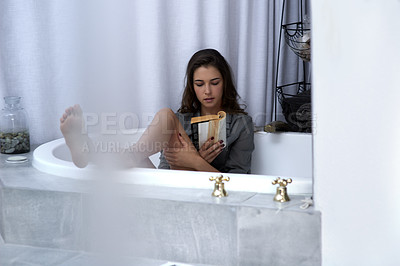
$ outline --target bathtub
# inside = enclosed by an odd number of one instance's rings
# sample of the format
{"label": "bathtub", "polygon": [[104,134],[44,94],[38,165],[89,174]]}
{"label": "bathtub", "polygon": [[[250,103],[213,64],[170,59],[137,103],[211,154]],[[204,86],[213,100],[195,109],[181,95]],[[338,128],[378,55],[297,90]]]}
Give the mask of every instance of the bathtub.
{"label": "bathtub", "polygon": [[[270,183],[277,177],[292,178],[293,183],[288,185],[288,191],[292,194],[312,194],[312,134],[298,133],[277,133],[255,132],[255,148],[252,159],[252,174],[223,174],[230,177],[230,181],[225,184],[227,191],[239,191],[263,193],[275,193],[277,188]],[[209,180],[210,175],[215,177],[218,173],[156,169],[135,168],[135,169],[117,170],[118,182],[130,184],[186,188],[210,189],[214,186]],[[40,171],[54,175],[69,178],[94,180],[96,175],[96,166],[89,164],[86,168],[81,169],[74,166],[68,149],[63,138],[40,145],[34,150],[32,165]],[[155,166],[159,164],[159,154],[155,154],[149,158]],[[145,130],[141,129],[134,136],[130,135],[130,141],[136,141]]]}

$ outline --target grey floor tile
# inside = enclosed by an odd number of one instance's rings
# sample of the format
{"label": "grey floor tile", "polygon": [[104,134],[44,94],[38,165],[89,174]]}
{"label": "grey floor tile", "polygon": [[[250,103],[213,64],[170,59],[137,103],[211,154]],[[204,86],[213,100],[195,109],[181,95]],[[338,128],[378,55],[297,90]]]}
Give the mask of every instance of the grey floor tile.
{"label": "grey floor tile", "polygon": [[31,246],[38,246],[51,248],[80,250],[83,241],[81,237],[82,221],[81,194],[77,193],[54,192],[34,190],[12,189],[3,189],[3,211],[4,215],[3,219],[4,239],[6,243],[10,243]]}
{"label": "grey floor tile", "polygon": [[195,266],[208,266],[203,264],[185,264],[177,262],[170,262],[162,260],[151,259],[147,258],[120,257],[107,256],[90,254],[86,253],[88,254],[83,254],[70,260],[66,261],[58,266],[162,266],[160,265],[167,266],[174,266],[172,265],[181,266],[188,265]]}
{"label": "grey floor tile", "polygon": [[79,252],[64,250],[41,248],[34,247],[5,244],[0,247],[0,265],[5,266],[25,266],[48,266],[59,265],[64,262],[79,255]]}
{"label": "grey floor tile", "polygon": [[85,254],[67,261],[58,266],[158,266],[164,264],[165,262],[157,260],[141,258],[117,257],[108,256],[110,257],[90,254]]}
{"label": "grey floor tile", "polygon": [[239,255],[240,265],[293,265],[302,266],[320,265],[321,261],[320,254],[320,212],[315,212],[311,213],[305,212],[282,211],[278,212],[272,209],[263,208],[241,207],[238,211],[238,221]]}
{"label": "grey floor tile", "polygon": [[171,265],[181,266],[179,265],[208,266],[204,264],[182,264],[178,262],[170,262],[162,260],[143,258],[107,256],[103,254],[96,254],[73,251],[57,249],[40,248],[36,247],[7,244],[2,244],[0,247],[0,265],[3,266],[155,266],[166,265],[173,266]]}

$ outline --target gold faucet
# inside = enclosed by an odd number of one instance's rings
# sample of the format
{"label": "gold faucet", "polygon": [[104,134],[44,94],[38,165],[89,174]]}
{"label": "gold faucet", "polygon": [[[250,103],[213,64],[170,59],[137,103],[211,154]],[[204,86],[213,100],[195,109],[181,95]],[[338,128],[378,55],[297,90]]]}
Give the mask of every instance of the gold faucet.
{"label": "gold faucet", "polygon": [[290,199],[287,193],[287,189],[286,186],[290,183],[292,183],[292,179],[290,178],[286,180],[287,179],[280,179],[279,177],[273,181],[272,182],[273,185],[278,184],[279,184],[279,187],[277,187],[276,196],[275,194],[274,201],[281,202],[285,202],[290,201]]}
{"label": "gold faucet", "polygon": [[227,197],[228,195],[228,194],[224,188],[224,184],[223,181],[227,181],[227,182],[231,179],[228,177],[223,177],[223,175],[219,175],[221,176],[214,177],[210,177],[209,180],[212,181],[216,181],[215,183],[214,190],[212,194],[212,196],[217,197]]}

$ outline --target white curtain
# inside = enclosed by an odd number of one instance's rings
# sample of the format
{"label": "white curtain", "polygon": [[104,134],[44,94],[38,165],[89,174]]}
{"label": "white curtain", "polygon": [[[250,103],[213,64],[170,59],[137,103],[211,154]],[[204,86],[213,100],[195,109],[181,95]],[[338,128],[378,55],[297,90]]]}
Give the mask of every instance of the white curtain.
{"label": "white curtain", "polygon": [[[185,70],[188,61],[195,51],[206,48],[216,48],[227,60],[233,69],[238,91],[256,125],[260,126],[270,122],[273,116],[277,45],[279,34],[282,1],[264,0],[134,0],[130,1],[26,0],[1,0],[0,5],[0,97],[15,95],[22,96],[22,104],[29,113],[31,142],[38,144],[60,137],[59,118],[65,108],[75,103],[80,103],[86,112],[130,112],[136,116],[141,126],[148,124],[155,113],[162,107],[179,108],[183,90]],[[291,12],[297,12],[296,8],[290,6]]]}

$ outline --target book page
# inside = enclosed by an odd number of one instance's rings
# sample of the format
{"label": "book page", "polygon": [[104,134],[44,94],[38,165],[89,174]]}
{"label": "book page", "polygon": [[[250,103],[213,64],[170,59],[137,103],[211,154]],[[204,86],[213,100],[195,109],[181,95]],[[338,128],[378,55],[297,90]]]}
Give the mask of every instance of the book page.
{"label": "book page", "polygon": [[192,127],[193,135],[194,139],[192,140],[196,148],[199,149],[206,141],[212,137],[214,137],[214,143],[223,140],[224,145],[227,145],[226,140],[226,116],[225,112],[221,111],[216,115],[211,115],[199,117],[192,118]]}

